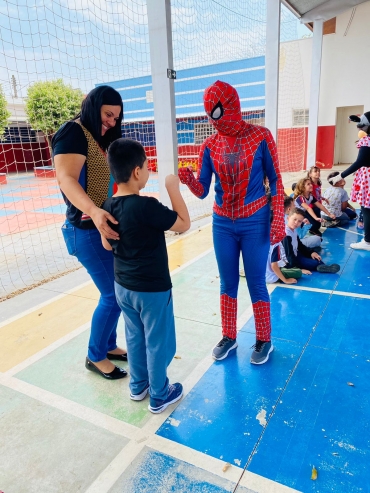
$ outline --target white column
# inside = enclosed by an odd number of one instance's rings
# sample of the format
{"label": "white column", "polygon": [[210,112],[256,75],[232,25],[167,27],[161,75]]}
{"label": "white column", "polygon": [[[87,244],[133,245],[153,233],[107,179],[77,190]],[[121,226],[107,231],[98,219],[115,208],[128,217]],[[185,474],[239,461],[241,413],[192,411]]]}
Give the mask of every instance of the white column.
{"label": "white column", "polygon": [[280,21],[281,11],[280,0],[267,0],[266,44],[265,71],[265,125],[271,132],[276,141],[277,139],[278,105],[279,71],[280,32]]}
{"label": "white column", "polygon": [[178,165],[177,150],[177,141],[174,84],[174,80],[167,77],[167,69],[173,69],[172,35],[171,20],[171,7],[170,0],[147,0],[147,9],[149,34],[154,111],[157,159],[158,165],[159,193],[161,202],[170,206],[169,198],[165,186],[165,178],[169,173],[177,174]]}
{"label": "white column", "polygon": [[316,161],[316,154],[317,134],[319,110],[320,84],[322,52],[323,30],[323,21],[314,21],[313,32],[312,59],[311,72],[310,100],[309,109],[308,147],[307,150],[307,166],[308,168],[315,165]]}

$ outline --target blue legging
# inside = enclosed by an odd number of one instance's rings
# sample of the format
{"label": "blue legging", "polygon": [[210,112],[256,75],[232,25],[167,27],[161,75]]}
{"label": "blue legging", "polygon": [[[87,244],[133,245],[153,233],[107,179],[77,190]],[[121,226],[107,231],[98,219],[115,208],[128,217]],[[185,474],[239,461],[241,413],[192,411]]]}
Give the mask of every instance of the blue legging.
{"label": "blue legging", "polygon": [[242,254],[246,279],[252,302],[262,301],[270,302],[265,279],[267,260],[270,244],[270,206],[267,205],[250,217],[233,220],[213,213],[213,235],[214,247],[220,275],[221,285],[221,294],[226,294],[233,298],[237,297],[239,281],[239,264],[240,252]]}
{"label": "blue legging", "polygon": [[111,351],[117,347],[116,340],[117,336],[116,331],[118,321],[121,311],[116,300],[114,288],[114,276],[113,257],[112,252],[104,249],[102,245],[100,233],[95,229],[85,230],[76,228],[66,221],[62,228],[63,236],[69,253],[77,258],[86,269],[100,293],[100,299],[92,317],[91,330],[88,349],[88,356],[91,361],[96,362],[100,361],[106,358],[107,352]]}

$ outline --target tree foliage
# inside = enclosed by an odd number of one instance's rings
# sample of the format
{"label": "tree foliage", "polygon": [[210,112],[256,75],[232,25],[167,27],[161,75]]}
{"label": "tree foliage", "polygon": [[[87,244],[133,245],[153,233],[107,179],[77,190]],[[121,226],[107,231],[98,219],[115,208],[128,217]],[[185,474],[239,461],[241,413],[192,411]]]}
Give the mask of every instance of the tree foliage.
{"label": "tree foliage", "polygon": [[11,115],[7,108],[7,102],[1,84],[0,86],[0,141],[4,141],[5,128],[8,126],[8,120]]}
{"label": "tree foliage", "polygon": [[73,89],[70,85],[66,85],[61,78],[53,81],[36,82],[27,90],[26,112],[29,122],[34,129],[43,131],[49,141],[51,135],[55,133],[62,124],[76,116],[80,109],[83,98],[83,93],[78,89]]}

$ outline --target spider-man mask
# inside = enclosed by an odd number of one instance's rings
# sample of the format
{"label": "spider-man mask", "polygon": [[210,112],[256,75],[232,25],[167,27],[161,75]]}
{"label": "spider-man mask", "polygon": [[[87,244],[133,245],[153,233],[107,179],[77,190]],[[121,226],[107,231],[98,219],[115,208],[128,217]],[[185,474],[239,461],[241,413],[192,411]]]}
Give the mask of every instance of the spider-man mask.
{"label": "spider-man mask", "polygon": [[221,81],[217,81],[207,88],[204,93],[204,106],[210,122],[220,134],[231,136],[235,136],[241,131],[245,124],[242,118],[239,96],[236,90],[229,84]]}

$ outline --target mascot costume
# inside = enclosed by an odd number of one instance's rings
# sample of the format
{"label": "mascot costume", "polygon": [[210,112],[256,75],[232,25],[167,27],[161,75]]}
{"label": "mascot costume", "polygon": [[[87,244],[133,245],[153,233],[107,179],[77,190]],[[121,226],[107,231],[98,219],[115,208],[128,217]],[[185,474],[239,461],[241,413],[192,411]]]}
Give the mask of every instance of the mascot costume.
{"label": "mascot costume", "polygon": [[[279,167],[276,147],[273,137],[268,129],[246,123],[242,118],[239,96],[236,90],[225,82],[217,81],[204,91],[204,106],[210,122],[218,132],[205,140],[201,147],[196,178],[190,168],[179,168],[179,180],[188,186],[194,195],[202,199],[208,195],[213,175],[215,175],[215,201],[213,209],[213,235],[214,247],[220,275],[221,285],[220,305],[223,338],[215,347],[212,354],[215,359],[220,360],[226,358],[231,350],[237,348],[237,296],[239,280],[239,258],[242,251],[245,274],[253,305],[256,333],[256,340],[250,363],[261,364],[266,362],[273,347],[271,343],[270,301],[265,280],[266,267],[270,243],[275,245],[285,237],[284,213],[283,203],[284,193]],[[265,191],[264,181],[267,177],[271,191],[271,205],[268,201]],[[270,205],[274,214],[270,224]]]}
{"label": "mascot costume", "polygon": [[356,161],[348,168],[336,176],[330,179],[330,183],[333,185],[339,181],[353,173],[357,172],[353,184],[351,196],[351,200],[356,201],[361,205],[361,209],[359,217],[359,223],[363,226],[364,232],[364,237],[360,242],[350,244],[351,249],[370,251],[370,194],[369,190],[370,182],[370,173],[368,169],[370,166],[370,111],[369,111],[360,116],[354,115],[349,116],[350,121],[357,123],[357,127],[361,132],[357,146],[359,150]]}

